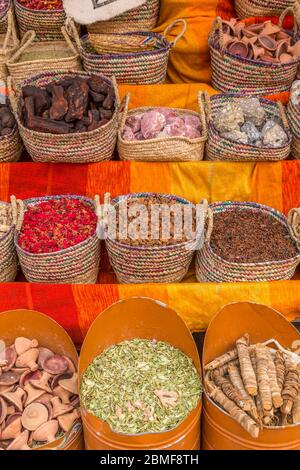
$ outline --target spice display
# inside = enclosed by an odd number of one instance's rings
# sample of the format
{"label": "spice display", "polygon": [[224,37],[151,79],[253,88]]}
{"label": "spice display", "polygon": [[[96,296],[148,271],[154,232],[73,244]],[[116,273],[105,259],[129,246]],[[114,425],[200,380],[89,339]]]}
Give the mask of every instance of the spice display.
{"label": "spice display", "polygon": [[11,134],[16,125],[15,119],[9,107],[10,106],[8,106],[4,104],[0,104],[0,137],[2,136],[3,137]]}
{"label": "spice display", "polygon": [[[236,341],[235,346],[238,352],[242,344],[243,346],[240,352],[237,367],[234,363],[231,353],[219,357],[222,363],[227,356],[228,369],[222,375],[215,366],[218,364],[219,358],[204,367],[205,371],[205,383],[208,393],[212,400],[219,405],[249,433],[254,438],[258,438],[262,427],[275,426],[284,426],[294,424],[300,424],[299,404],[300,388],[300,357],[286,350],[275,340],[271,339],[264,343],[250,344],[249,335],[245,335]],[[257,385],[255,390],[251,387],[252,396],[248,395],[245,388],[249,388],[249,381],[253,376]],[[277,349],[270,346],[274,343]],[[245,363],[248,369],[245,370]]]}
{"label": "spice display", "polygon": [[142,140],[179,136],[195,139],[201,137],[201,125],[200,118],[194,115],[186,113],[185,115],[169,108],[157,108],[152,110],[129,116],[126,120],[122,138],[129,141]]}
{"label": "spice display", "polygon": [[115,108],[115,94],[112,86],[103,79],[96,76],[91,76],[90,78],[76,77],[67,77],[60,81],[53,81],[44,88],[29,85],[22,87],[22,94],[24,103],[22,110],[22,117],[25,127],[36,131],[57,134],[78,133],[92,131],[107,124],[112,118]]}
{"label": "spice display", "polygon": [[210,241],[210,245],[214,252],[222,258],[231,262],[242,263],[254,263],[285,260],[295,257],[298,253],[296,244],[291,237],[286,225],[283,224],[269,214],[244,208],[214,213],[214,225]]}
{"label": "spice display", "polygon": [[292,36],[279,26],[273,24],[270,20],[264,22],[246,26],[245,22],[240,22],[233,17],[230,21],[223,20],[222,24],[223,32],[223,43],[227,51],[232,54],[244,58],[275,64],[284,64],[299,60],[300,56],[300,40],[293,44]]}
{"label": "spice display", "polygon": [[85,240],[95,234],[97,223],[96,215],[93,207],[86,202],[79,199],[64,197],[56,200],[52,199],[33,205],[29,205],[24,215],[24,219],[18,241],[19,246],[26,251],[32,253],[47,253],[56,252],[77,245]]}
{"label": "spice display", "polygon": [[9,0],[0,0],[0,17],[7,11],[9,3]]}
{"label": "spice display", "polygon": [[[78,403],[77,374],[75,366],[69,357],[56,354],[50,350],[40,346],[37,340],[18,336],[13,344],[5,348],[0,354],[0,450],[29,450],[53,441],[68,432],[79,418]],[[47,360],[51,362],[52,368],[46,367],[45,352],[47,350]]]}
{"label": "spice display", "polygon": [[17,0],[18,3],[24,7],[27,8],[35,10],[62,10],[63,8],[63,4],[62,0]]}
{"label": "spice display", "polygon": [[216,115],[214,119],[214,125],[221,137],[228,139],[232,141],[262,147],[277,148],[286,145],[289,140],[289,137],[283,127],[282,121],[279,116],[268,115],[262,106],[258,98],[246,98],[235,100],[225,105]]}
{"label": "spice display", "polygon": [[[162,195],[154,195],[152,196],[135,198],[133,197],[125,199],[115,206],[116,212],[116,239],[125,244],[132,246],[156,246],[180,244],[195,238],[196,222],[196,212],[195,207],[177,202]],[[129,226],[138,218],[141,220],[140,229],[135,226],[133,227],[134,231],[132,233]],[[184,224],[186,214],[191,223]],[[180,219],[182,223],[181,226],[176,224],[176,218]],[[165,226],[164,221],[170,221]]]}
{"label": "spice display", "polygon": [[168,431],[178,426],[198,404],[201,394],[201,388],[200,377],[191,360],[183,352],[167,343],[161,341],[144,339],[134,339],[111,346],[94,359],[83,375],[80,391],[81,401],[86,410],[98,418],[108,423],[114,432],[126,434],[136,434]]}

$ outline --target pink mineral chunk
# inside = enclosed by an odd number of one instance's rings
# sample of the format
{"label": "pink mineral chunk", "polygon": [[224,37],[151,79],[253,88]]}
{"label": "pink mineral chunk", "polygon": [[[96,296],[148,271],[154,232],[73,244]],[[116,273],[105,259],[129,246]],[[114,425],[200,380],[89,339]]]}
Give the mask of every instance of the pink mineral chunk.
{"label": "pink mineral chunk", "polygon": [[132,141],[136,140],[136,139],[135,135],[131,127],[125,125],[123,135],[123,139],[128,141]]}
{"label": "pink mineral chunk", "polygon": [[196,128],[200,128],[201,127],[201,123],[199,118],[197,116],[191,115],[185,115],[184,118],[185,123],[188,127],[189,126]]}
{"label": "pink mineral chunk", "polygon": [[166,120],[164,115],[157,111],[153,110],[153,111],[146,112],[143,116],[141,122],[141,131],[145,139],[151,139],[155,138],[164,127],[166,124]]}
{"label": "pink mineral chunk", "polygon": [[135,114],[137,115],[129,116],[126,120],[126,126],[128,126],[132,129],[133,133],[135,133],[141,130],[141,121],[143,114]]}

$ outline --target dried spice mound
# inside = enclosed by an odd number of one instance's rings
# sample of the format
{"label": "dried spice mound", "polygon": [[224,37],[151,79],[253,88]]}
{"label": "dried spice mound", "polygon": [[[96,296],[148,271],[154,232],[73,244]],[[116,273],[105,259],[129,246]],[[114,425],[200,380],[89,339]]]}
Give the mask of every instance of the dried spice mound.
{"label": "dried spice mound", "polygon": [[[196,211],[194,207],[190,205],[181,203],[175,200],[171,200],[163,196],[156,195],[149,197],[132,198],[121,201],[116,207],[116,239],[131,246],[153,246],[172,245],[186,242],[195,238],[196,224]],[[133,224],[139,220],[138,227],[136,231]],[[136,210],[139,206],[143,206],[140,211]],[[133,231],[129,228],[133,226]]]}
{"label": "dried spice mound", "polygon": [[47,253],[56,252],[73,246],[82,242],[95,233],[97,224],[97,219],[92,206],[83,200],[67,198],[55,199],[39,203],[33,206],[29,205],[25,213],[24,220],[18,242],[20,247],[31,253]]}
{"label": "dried spice mound", "polygon": [[62,0],[17,0],[23,7],[31,9],[40,10],[63,10],[63,5]]}
{"label": "dried spice mound", "polygon": [[210,245],[214,252],[222,258],[229,261],[241,263],[277,261],[289,259],[295,257],[298,253],[297,248],[285,226],[270,215],[245,209],[236,209],[233,211],[227,211],[214,214],[214,226],[211,238]]}
{"label": "dried spice mound", "polygon": [[82,380],[80,394],[83,405],[91,413],[98,418],[108,423],[113,431],[126,434],[135,434],[157,432],[163,432],[177,427],[197,405],[201,394],[201,385],[198,373],[191,360],[183,352],[167,343],[161,341],[141,339],[136,339],[129,341],[125,341],[109,348],[95,358],[86,371]]}

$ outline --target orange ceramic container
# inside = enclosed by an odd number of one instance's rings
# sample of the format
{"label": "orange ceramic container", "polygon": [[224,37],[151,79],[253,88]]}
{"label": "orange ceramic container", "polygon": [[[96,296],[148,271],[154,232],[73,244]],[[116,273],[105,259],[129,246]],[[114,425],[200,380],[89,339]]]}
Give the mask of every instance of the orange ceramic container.
{"label": "orange ceramic container", "polygon": [[[131,298],[114,304],[98,316],[90,328],[82,346],[79,363],[79,381],[93,359],[111,345],[136,338],[151,339],[156,339],[168,342],[178,348],[191,357],[197,369],[201,375],[200,361],[196,345],[190,332],[184,322],[175,312],[160,302],[144,298]],[[177,450],[200,450],[200,419],[202,404],[200,400],[198,406],[176,429],[161,433],[146,434],[129,436],[116,433],[112,431],[107,423],[101,421],[89,413],[81,406],[81,412],[84,432],[85,448],[89,450],[149,450],[154,449]]]}
{"label": "orange ceramic container", "polygon": [[[78,355],[75,347],[71,339],[65,330],[57,323],[49,317],[39,312],[23,309],[25,310],[15,310],[0,313],[0,340],[5,342],[8,346],[13,343],[16,337],[23,336],[30,338],[36,338],[41,346],[48,348],[59,354],[65,355],[71,358],[74,363],[78,364]],[[82,427],[81,422],[78,421],[69,432],[62,437],[46,445],[38,447],[38,450],[82,450],[83,446]]]}
{"label": "orange ceramic container", "polygon": [[[278,312],[266,306],[245,302],[227,305],[214,317],[208,328],[205,339],[203,353],[203,366],[233,347],[234,341],[248,331],[251,343],[263,342],[272,338],[276,339],[283,347],[293,350],[293,346],[300,346],[300,336],[297,330]],[[265,428],[261,431],[258,439],[252,438],[243,428],[218,406],[204,393],[204,404],[202,424],[202,446],[204,450],[300,450],[300,426],[296,425],[285,427],[279,427]]]}

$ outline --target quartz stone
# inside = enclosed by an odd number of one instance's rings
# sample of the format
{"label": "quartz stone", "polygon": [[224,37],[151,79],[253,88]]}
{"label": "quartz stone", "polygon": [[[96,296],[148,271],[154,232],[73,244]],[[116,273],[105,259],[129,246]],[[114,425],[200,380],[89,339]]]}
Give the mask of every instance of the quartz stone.
{"label": "quartz stone", "polygon": [[249,144],[253,144],[261,138],[261,134],[260,132],[254,124],[253,122],[249,121],[248,121],[241,127],[241,131],[248,135],[248,142]]}
{"label": "quartz stone", "polygon": [[242,109],[241,110],[240,106],[233,102],[226,105],[218,112],[214,120],[214,124],[217,130],[221,133],[223,133],[235,131],[239,131],[241,126],[245,121]]}
{"label": "quartz stone", "polygon": [[262,107],[258,98],[246,98],[242,100],[239,100],[238,105],[242,110],[245,120],[245,121],[249,121],[253,122],[254,125],[259,126],[263,124],[266,118],[266,113],[263,107]]}
{"label": "quartz stone", "polygon": [[221,135],[222,137],[227,139],[238,143],[247,144],[248,142],[248,138],[247,134],[238,130],[232,130],[234,131],[222,133]]}
{"label": "quartz stone", "polygon": [[273,125],[271,125],[271,121],[267,121],[267,122],[262,131],[263,141],[263,145],[269,147],[276,148],[280,147],[284,145],[288,142],[288,137],[286,133],[280,125],[274,122],[273,121]]}

